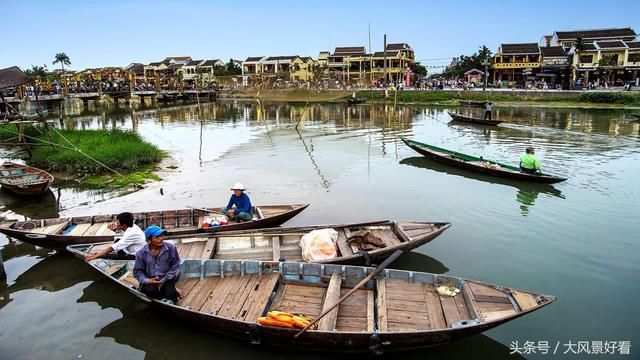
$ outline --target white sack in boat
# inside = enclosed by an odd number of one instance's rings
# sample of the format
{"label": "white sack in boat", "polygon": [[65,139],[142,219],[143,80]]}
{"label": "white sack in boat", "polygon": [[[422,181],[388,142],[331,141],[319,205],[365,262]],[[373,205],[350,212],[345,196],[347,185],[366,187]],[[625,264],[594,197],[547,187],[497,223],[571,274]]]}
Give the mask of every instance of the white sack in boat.
{"label": "white sack in boat", "polygon": [[302,249],[302,256],[304,260],[308,262],[330,259],[337,257],[336,241],[338,237],[338,232],[331,228],[326,228],[324,229],[314,230],[302,236],[300,242],[300,246]]}

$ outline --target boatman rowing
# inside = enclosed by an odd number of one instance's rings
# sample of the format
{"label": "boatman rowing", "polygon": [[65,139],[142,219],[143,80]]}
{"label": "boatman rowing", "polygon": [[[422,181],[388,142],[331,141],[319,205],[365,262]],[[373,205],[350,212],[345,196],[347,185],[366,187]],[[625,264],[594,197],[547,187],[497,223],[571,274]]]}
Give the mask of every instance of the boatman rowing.
{"label": "boatman rowing", "polygon": [[100,251],[85,256],[85,260],[88,261],[99,258],[103,258],[119,260],[134,260],[136,252],[146,245],[144,233],[134,222],[134,216],[129,212],[124,212],[117,215],[117,222],[114,224],[109,224],[108,228],[115,232],[123,231],[122,237],[116,242],[110,246],[105,248]]}
{"label": "boatman rowing", "polygon": [[252,205],[249,196],[245,193],[245,189],[242,183],[237,183],[230,189],[234,191],[234,194],[232,194],[227,206],[222,209],[223,214],[233,220],[234,219],[240,221],[249,221],[253,219],[252,212]]}
{"label": "boatman rowing", "polygon": [[535,150],[532,146],[528,146],[524,155],[523,153],[520,158],[520,168],[521,172],[533,175],[539,174],[541,170],[541,164],[539,160],[535,156]]}

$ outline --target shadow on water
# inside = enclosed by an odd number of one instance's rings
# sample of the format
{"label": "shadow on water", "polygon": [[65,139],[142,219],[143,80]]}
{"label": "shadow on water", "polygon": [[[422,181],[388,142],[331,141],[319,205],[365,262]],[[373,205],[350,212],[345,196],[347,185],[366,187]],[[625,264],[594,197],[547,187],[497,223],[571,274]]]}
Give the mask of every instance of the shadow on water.
{"label": "shadow on water", "polygon": [[59,216],[59,205],[55,196],[52,190],[48,190],[43,196],[34,198],[19,197],[0,190],[0,206],[4,211],[9,210],[17,214],[30,218],[50,218]]}
{"label": "shadow on water", "polygon": [[440,163],[421,156],[402,159],[400,164],[431,170],[443,173],[480,181],[514,187],[518,190],[516,194],[516,200],[520,205],[521,211],[523,215],[527,215],[531,207],[533,207],[540,193],[545,194],[562,199],[566,199],[560,190],[549,184],[545,184],[521,182],[474,172]]}
{"label": "shadow on water", "polygon": [[[116,308],[122,313],[122,317],[102,327],[96,334],[96,338],[111,338],[117,343],[130,346],[146,353],[145,358],[151,359],[172,357],[168,354],[179,354],[183,358],[199,358],[210,357],[211,351],[215,350],[216,358],[229,359],[264,358],[299,359],[301,354],[250,345],[246,342],[201,330],[186,322],[167,317],[142,303],[122,288],[116,287],[107,279],[98,279],[85,288],[78,302],[82,303],[95,302],[103,309]],[[493,358],[507,358],[510,352],[508,347],[483,335],[477,335],[450,344],[434,348],[402,353],[402,357],[410,359],[422,359],[426,357],[443,358],[462,358],[468,355],[468,349],[473,348]],[[349,354],[332,354],[331,358],[342,359],[365,359],[371,357],[367,355],[356,356]],[[327,354],[303,354],[307,359],[327,359]],[[380,358],[396,359],[399,355],[391,353]],[[180,341],[176,339],[190,339],[187,341]],[[419,261],[423,261],[425,256],[421,256]],[[435,270],[432,264],[429,269]]]}
{"label": "shadow on water", "polygon": [[414,271],[441,274],[447,273],[450,270],[443,263],[436,259],[427,255],[414,251],[405,253],[393,263],[393,268],[400,269],[404,269]]}
{"label": "shadow on water", "polygon": [[31,289],[43,290],[53,292],[60,291],[73,286],[81,282],[94,280],[98,278],[97,274],[87,271],[82,268],[87,266],[82,261],[67,253],[56,253],[47,257],[30,268],[15,279],[14,283],[9,286],[10,293],[14,293],[22,290]]}

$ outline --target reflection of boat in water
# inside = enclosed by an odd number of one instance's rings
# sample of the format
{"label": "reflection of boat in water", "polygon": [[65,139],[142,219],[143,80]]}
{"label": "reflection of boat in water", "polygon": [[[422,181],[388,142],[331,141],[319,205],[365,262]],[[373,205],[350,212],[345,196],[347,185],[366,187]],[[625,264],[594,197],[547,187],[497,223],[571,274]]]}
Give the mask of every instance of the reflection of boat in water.
{"label": "reflection of boat in water", "polygon": [[427,255],[414,251],[412,252],[406,252],[393,263],[394,268],[407,270],[440,274],[448,273],[449,269],[443,263],[436,259]]}
{"label": "reflection of boat in water", "polygon": [[62,290],[75,285],[81,282],[94,280],[99,278],[95,274],[87,273],[83,268],[83,261],[73,257],[65,253],[56,253],[42,260],[17,277],[14,283],[8,287],[11,294],[26,289],[36,289],[54,292]]}
{"label": "reflection of boat in water", "polygon": [[420,168],[433,170],[439,172],[455,175],[471,179],[492,183],[510,186],[517,188],[518,192],[517,200],[525,206],[532,206],[540,193],[546,194],[564,199],[565,197],[561,191],[549,184],[533,183],[528,183],[487,175],[482,173],[470,172],[460,168],[445,165],[425,157],[418,156],[402,159],[399,164],[409,165]]}
{"label": "reflection of boat in water", "polygon": [[54,218],[59,216],[59,206],[53,191],[49,190],[41,196],[36,198],[18,198],[4,192],[0,192],[0,205],[4,206],[3,211],[9,210],[16,214],[29,218],[38,218],[42,217],[49,218]]}

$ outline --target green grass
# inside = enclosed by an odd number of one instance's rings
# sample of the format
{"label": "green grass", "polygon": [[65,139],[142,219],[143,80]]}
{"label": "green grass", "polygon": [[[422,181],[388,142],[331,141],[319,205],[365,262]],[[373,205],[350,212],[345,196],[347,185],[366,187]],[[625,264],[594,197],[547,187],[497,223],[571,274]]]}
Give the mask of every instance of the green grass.
{"label": "green grass", "polygon": [[[144,167],[159,162],[166,154],[154,145],[145,141],[137,134],[129,131],[113,130],[65,130],[51,131],[52,142],[65,147],[57,147],[46,146],[40,141],[49,141],[43,127],[34,128],[30,126],[25,128],[25,135],[34,137],[39,140],[27,139],[32,143],[40,145],[32,147],[33,158],[27,160],[28,164],[37,167],[50,171],[64,172],[81,176],[112,174],[109,170],[87,156],[88,155],[116,171],[127,173],[136,171]],[[6,140],[15,137],[16,126],[0,126],[0,140]],[[75,150],[64,138],[65,138],[81,151]]]}
{"label": "green grass", "polygon": [[[396,101],[400,103],[405,102],[425,103],[436,102],[455,102],[459,100],[468,100],[502,102],[550,103],[581,104],[612,104],[619,105],[640,106],[640,94],[634,93],[606,92],[608,93],[595,92],[591,93],[587,92],[578,94],[576,93],[542,93],[538,92],[509,94],[496,94],[477,92],[468,92],[460,93],[445,91],[398,91],[397,95],[391,92],[388,102],[393,102],[396,95]],[[376,101],[385,101],[383,98],[383,92],[379,91],[360,91],[357,96]]]}

